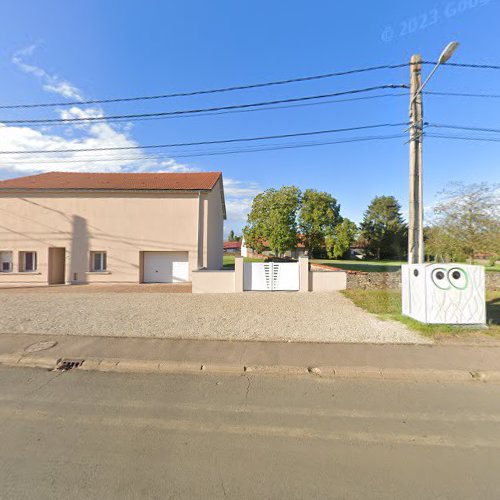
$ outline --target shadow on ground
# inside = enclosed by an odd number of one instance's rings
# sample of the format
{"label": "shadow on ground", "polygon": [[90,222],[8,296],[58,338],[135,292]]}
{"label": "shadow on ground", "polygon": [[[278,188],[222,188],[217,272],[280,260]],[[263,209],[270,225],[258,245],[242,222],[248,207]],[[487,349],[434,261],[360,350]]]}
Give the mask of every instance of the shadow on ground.
{"label": "shadow on ground", "polygon": [[495,297],[486,301],[487,315],[488,323],[493,324],[500,325],[500,297]]}

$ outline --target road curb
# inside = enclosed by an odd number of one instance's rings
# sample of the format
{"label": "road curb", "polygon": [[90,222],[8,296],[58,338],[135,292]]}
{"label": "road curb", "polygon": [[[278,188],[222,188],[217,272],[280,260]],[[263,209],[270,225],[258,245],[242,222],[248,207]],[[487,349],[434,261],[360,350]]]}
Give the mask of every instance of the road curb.
{"label": "road curb", "polygon": [[[444,370],[425,368],[379,368],[371,366],[299,366],[277,365],[240,365],[150,360],[117,359],[109,358],[99,359],[95,358],[88,358],[75,370],[124,373],[173,373],[228,374],[307,376],[324,378],[345,379],[413,380],[418,381],[462,381],[500,382],[500,371],[478,370],[462,370],[450,369]],[[59,363],[66,359],[54,357],[16,354],[0,354],[0,365],[50,369],[56,369]]]}
{"label": "road curb", "polygon": [[279,365],[249,365],[243,367],[243,372],[251,374],[262,374],[295,375],[307,375],[311,369],[307,367]]}

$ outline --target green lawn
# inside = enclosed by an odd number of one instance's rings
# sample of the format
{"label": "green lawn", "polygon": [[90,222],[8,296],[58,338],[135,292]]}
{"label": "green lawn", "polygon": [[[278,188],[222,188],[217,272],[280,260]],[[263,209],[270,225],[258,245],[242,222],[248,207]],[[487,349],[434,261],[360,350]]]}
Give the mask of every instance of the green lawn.
{"label": "green lawn", "polygon": [[[312,259],[311,262],[321,264],[346,270],[350,270],[368,272],[396,272],[400,270],[401,265],[407,263],[402,261],[381,261],[359,260],[338,260],[316,259]],[[492,266],[485,266],[486,271],[496,272],[500,272],[500,265]]]}
{"label": "green lawn", "polygon": [[[235,256],[227,254],[223,256],[223,269],[234,269]],[[264,259],[254,258],[249,258],[248,257],[244,258],[245,263],[246,262],[264,262]]]}
{"label": "green lawn", "polygon": [[382,319],[392,319],[400,321],[410,328],[430,337],[461,336],[469,334],[478,333],[486,334],[491,336],[500,337],[500,292],[487,292],[487,316],[489,325],[489,329],[475,329],[461,326],[443,325],[427,325],[402,315],[401,312],[401,292],[389,290],[371,290],[349,289],[342,292],[345,296],[349,298],[358,306],[372,313],[377,315]]}
{"label": "green lawn", "polygon": [[405,262],[399,261],[379,261],[357,260],[336,260],[316,259],[312,259],[311,262],[321,264],[346,270],[352,270],[368,272],[397,272]]}

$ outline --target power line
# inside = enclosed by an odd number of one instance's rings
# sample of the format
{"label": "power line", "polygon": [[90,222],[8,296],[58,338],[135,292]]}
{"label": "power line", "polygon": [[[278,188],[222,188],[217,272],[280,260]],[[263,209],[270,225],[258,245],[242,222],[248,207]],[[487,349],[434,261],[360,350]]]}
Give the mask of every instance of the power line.
{"label": "power line", "polygon": [[[106,158],[90,159],[84,158],[79,160],[57,161],[51,161],[41,162],[45,164],[66,163],[89,163],[109,161],[126,161],[130,163],[142,160],[153,160],[179,158],[185,158],[205,156],[213,156],[257,152],[279,150],[340,144],[378,140],[386,140],[406,137],[406,134],[396,134],[393,135],[354,137],[330,141],[294,143],[281,145],[259,146],[235,149],[213,150],[208,150],[196,152],[183,152],[179,154],[175,153],[168,156],[152,156],[129,158],[124,158],[120,157],[114,158]],[[9,161],[8,165],[17,164],[27,164],[40,163],[35,159],[30,162],[24,161],[20,162],[14,161]]]}
{"label": "power line", "polygon": [[[373,66],[342,71],[287,79],[250,84],[208,89],[153,95],[149,95],[100,99],[46,103],[22,103],[7,105],[0,105],[0,109],[40,108],[81,105],[87,105],[148,100],[152,100],[220,93],[274,86],[304,82],[375,71],[387,69],[396,69],[408,66],[412,63],[402,63],[398,64]],[[500,70],[500,65],[461,63],[448,62],[442,66],[478,69],[487,69]],[[429,61],[424,61],[420,64],[429,65],[435,65],[437,62]]]}
{"label": "power line", "polygon": [[[29,161],[8,161],[8,164],[26,164],[41,163],[45,164],[72,163],[89,163],[114,161],[119,162],[121,161],[130,163],[141,161],[157,161],[162,159],[185,158],[207,156],[214,156],[278,150],[301,148],[338,144],[353,143],[377,140],[385,140],[405,138],[406,134],[397,134],[393,135],[353,137],[331,141],[312,142],[304,143],[292,143],[280,145],[258,146],[235,149],[211,150],[206,150],[176,153],[169,155],[156,155],[132,157],[98,158],[87,158],[68,160],[40,161],[36,159]],[[449,139],[473,141],[500,142],[500,138],[495,138],[445,135],[439,134],[426,133],[426,137],[433,138]]]}
{"label": "power line", "polygon": [[403,84],[389,84],[350,90],[326,94],[276,100],[259,102],[215,107],[186,110],[179,110],[151,113],[145,113],[122,115],[113,115],[106,117],[92,117],[78,118],[56,119],[44,119],[0,120],[1,123],[8,124],[29,124],[38,123],[42,124],[57,123],[65,123],[96,122],[116,120],[133,120],[138,118],[172,116],[179,115],[203,113],[217,111],[267,106],[277,104],[289,103],[320,99],[338,96],[355,94],[385,89],[408,88]]}
{"label": "power line", "polygon": [[500,98],[500,94],[482,94],[474,93],[454,92],[432,91],[424,91],[421,93],[428,95],[451,96],[463,97],[486,98]]}
{"label": "power line", "polygon": [[223,144],[239,142],[245,142],[306,136],[320,135],[350,131],[372,129],[386,127],[408,126],[407,122],[401,123],[387,123],[325,130],[313,131],[265,136],[237,138],[220,140],[203,141],[183,143],[178,143],[155,145],[118,147],[98,148],[67,149],[61,150],[42,150],[20,151],[0,151],[1,155],[10,154],[40,154],[63,153],[76,152],[99,151],[129,150],[142,149],[165,148],[218,144]]}
{"label": "power line", "polygon": [[[408,96],[407,92],[389,93],[358,97],[339,99],[326,100],[318,102],[310,102],[290,104],[264,106],[255,108],[237,109],[207,112],[203,112],[192,114],[166,116],[146,117],[135,118],[133,121],[142,121],[166,119],[188,118],[230,114],[244,113],[296,108],[302,107],[321,106],[323,105],[377,99],[391,97],[399,97]],[[490,98],[500,98],[500,94],[488,94],[468,93],[429,91],[423,91],[422,93],[428,95],[459,97]],[[104,117],[101,120],[110,123],[123,121],[123,118],[114,120]],[[42,126],[46,123],[32,124],[32,126]]]}
{"label": "power line", "polygon": [[[316,102],[310,102],[280,105],[274,105],[267,107],[264,106],[255,108],[235,109],[210,112],[203,112],[192,114],[165,116],[146,117],[134,118],[134,122],[138,121],[161,120],[166,119],[193,118],[218,115],[244,113],[276,110],[281,109],[288,109],[302,107],[317,106],[329,104],[377,99],[389,97],[394,97],[409,96],[405,91],[400,93],[389,93],[358,97],[339,99],[335,99]],[[123,119],[114,120],[102,117],[103,122],[110,123],[123,121]],[[47,125],[41,122],[40,124],[31,124],[32,127]],[[67,124],[60,124],[62,125],[71,125],[71,123]]]}
{"label": "power line", "polygon": [[500,142],[500,138],[490,137],[484,137],[462,136],[455,135],[435,134],[425,134],[426,137],[436,138],[449,139],[458,140],[471,141],[494,142]]}
{"label": "power line", "polygon": [[[388,69],[396,69],[408,66],[412,63],[399,63],[401,64],[380,65],[315,75],[243,85],[238,85],[218,88],[153,95],[149,95],[100,99],[46,103],[21,103],[9,105],[0,105],[0,109],[9,109],[32,108],[84,105],[100,104],[122,102],[130,102],[144,100],[151,100],[193,96],[198,95],[229,92],[250,89],[304,82],[331,78],[335,77],[381,70]],[[444,66],[480,69],[487,69],[500,70],[500,65],[476,64],[447,62]],[[424,61],[420,64],[431,65],[435,65],[437,62],[429,61]]]}
{"label": "power line", "polygon": [[198,90],[165,94],[103,99],[87,100],[65,102],[49,103],[43,103],[4,105],[0,105],[0,109],[12,109],[81,105],[111,103],[161,99],[218,93],[228,92],[288,84],[317,80],[368,72],[386,69],[395,69],[408,66],[409,62],[399,64],[374,66],[322,74],[260,83],[233,86],[211,89]]}
{"label": "power line", "polygon": [[426,127],[439,128],[452,129],[459,130],[474,131],[483,132],[500,133],[500,129],[486,128],[475,127],[456,125],[451,125],[435,123],[428,123]]}
{"label": "power line", "polygon": [[[264,106],[255,108],[237,109],[207,112],[203,112],[192,114],[166,116],[146,117],[136,118],[132,121],[144,121],[164,119],[188,118],[230,114],[244,113],[276,110],[283,109],[289,109],[302,107],[321,106],[323,105],[377,99],[391,97],[401,97],[410,95],[406,92],[399,93],[389,93],[349,98],[326,100],[318,102],[310,102],[290,104]],[[422,93],[428,95],[459,97],[490,98],[500,98],[500,94],[488,94],[468,93],[429,91],[423,91]],[[123,119],[117,119],[115,120],[103,117],[102,120],[110,123],[123,121]],[[39,124],[32,124],[32,126],[45,126],[44,122]]]}
{"label": "power line", "polygon": [[[465,63],[448,62],[441,64],[441,67],[457,67],[475,69],[483,69],[500,70],[500,65],[481,64]],[[428,61],[422,61],[421,64],[426,65],[436,65],[438,62]]]}

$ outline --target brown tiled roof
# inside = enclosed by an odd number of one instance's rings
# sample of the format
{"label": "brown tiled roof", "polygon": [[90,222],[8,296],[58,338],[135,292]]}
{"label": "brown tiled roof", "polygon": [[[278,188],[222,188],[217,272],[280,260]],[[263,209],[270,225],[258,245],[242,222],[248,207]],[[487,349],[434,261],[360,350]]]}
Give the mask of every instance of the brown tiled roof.
{"label": "brown tiled roof", "polygon": [[223,248],[226,249],[240,249],[242,245],[242,242],[228,241],[223,243]]}
{"label": "brown tiled roof", "polygon": [[221,176],[221,172],[181,173],[84,173],[62,172],[51,172],[41,174],[16,178],[0,181],[0,190],[18,190],[58,190],[62,189],[79,190],[211,190]]}
{"label": "brown tiled roof", "polygon": [[[305,236],[301,234],[297,234],[297,237],[298,241],[296,245],[297,248],[305,248],[305,244],[304,241],[305,240]],[[270,248],[270,245],[268,241],[267,240],[263,240],[262,243],[263,246],[269,248]]]}

